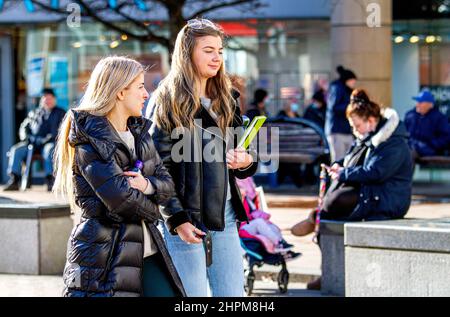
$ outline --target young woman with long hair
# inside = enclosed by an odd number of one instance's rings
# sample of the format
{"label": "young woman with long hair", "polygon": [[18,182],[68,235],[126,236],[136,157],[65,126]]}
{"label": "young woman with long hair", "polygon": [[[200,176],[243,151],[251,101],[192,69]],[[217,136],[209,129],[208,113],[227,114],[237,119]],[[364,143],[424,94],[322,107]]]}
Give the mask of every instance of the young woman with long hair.
{"label": "young woman with long hair", "polygon": [[136,61],[125,57],[112,56],[102,59],[93,70],[84,95],[78,107],[69,111],[60,128],[55,154],[55,165],[57,172],[53,191],[67,195],[73,208],[81,210],[81,218],[70,235],[67,253],[67,261],[64,273],[64,296],[176,296],[185,294],[182,284],[174,268],[156,224],[160,217],[158,204],[166,202],[172,195],[174,186],[171,178],[160,159],[148,132],[151,122],[140,115],[148,95],[144,85],[144,67]]}
{"label": "young woman with long hair", "polygon": [[[225,71],[222,54],[224,35],[223,30],[217,25],[207,19],[195,19],[189,21],[178,34],[172,59],[171,69],[167,77],[162,81],[152,97],[148,113],[153,122],[151,132],[157,150],[173,178],[175,186],[175,195],[166,203],[162,205],[162,213],[165,219],[164,233],[168,248],[185,287],[188,296],[207,296],[209,287],[212,296],[243,296],[244,284],[244,274],[241,249],[237,229],[236,221],[248,221],[234,177],[246,178],[254,174],[257,168],[253,155],[241,148],[237,148],[237,135],[230,132],[230,128],[242,127],[242,120],[237,100],[240,94],[232,88],[231,82]],[[183,129],[191,133],[192,139],[189,147],[183,149],[183,158],[175,157],[177,138],[171,138],[173,130]],[[204,155],[212,146],[215,150],[214,154],[217,159],[212,160]],[[200,159],[195,159],[195,154],[200,154]]]}

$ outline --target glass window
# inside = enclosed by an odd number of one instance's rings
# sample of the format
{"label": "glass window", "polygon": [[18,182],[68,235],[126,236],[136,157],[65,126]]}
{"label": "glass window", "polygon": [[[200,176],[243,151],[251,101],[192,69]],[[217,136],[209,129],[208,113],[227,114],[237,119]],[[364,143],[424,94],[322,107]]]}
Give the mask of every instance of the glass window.
{"label": "glass window", "polygon": [[318,86],[326,87],[330,77],[331,62],[330,49],[329,21],[321,20],[248,20],[236,22],[224,22],[220,23],[230,37],[226,54],[226,61],[227,71],[244,79],[246,84],[245,101],[247,106],[252,100],[253,91],[258,88],[265,88],[269,93],[269,104],[267,108],[270,115],[276,115],[283,107],[291,102],[297,102],[300,106],[300,113],[305,109]]}
{"label": "glass window", "polygon": [[37,97],[44,86],[48,86],[54,88],[56,92],[59,106],[67,108],[80,100],[91,72],[95,65],[102,57],[110,55],[126,55],[136,59],[146,66],[151,66],[146,74],[146,87],[149,92],[153,91],[163,76],[168,70],[168,54],[166,49],[160,45],[130,39],[125,35],[104,28],[100,23],[85,23],[82,28],[70,28],[65,24],[48,27],[30,28],[25,30],[26,44],[26,53],[21,62],[23,75],[27,84],[27,94],[30,99],[28,107],[33,107],[33,97]]}

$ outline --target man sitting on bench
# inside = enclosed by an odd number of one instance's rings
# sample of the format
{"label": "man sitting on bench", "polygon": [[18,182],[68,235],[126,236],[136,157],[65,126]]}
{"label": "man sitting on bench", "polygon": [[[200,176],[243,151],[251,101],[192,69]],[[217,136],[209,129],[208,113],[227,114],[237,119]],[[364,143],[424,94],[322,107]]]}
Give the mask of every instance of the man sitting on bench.
{"label": "man sitting on bench", "polygon": [[13,191],[19,189],[22,173],[22,163],[27,157],[29,144],[33,144],[33,154],[38,153],[42,155],[44,162],[44,167],[48,189],[50,191],[53,185],[53,160],[54,144],[60,124],[65,115],[65,111],[56,106],[56,98],[53,89],[45,88],[42,93],[39,107],[35,110],[30,112],[28,116],[21,125],[19,134],[22,142],[13,145],[9,154],[8,172],[10,178],[3,191]]}
{"label": "man sitting on bench", "polygon": [[433,95],[427,90],[422,90],[418,96],[412,98],[417,101],[416,107],[407,113],[405,117],[405,124],[410,136],[409,145],[411,149],[414,161],[420,157],[442,155],[450,144],[450,126],[448,122],[448,118],[443,114],[434,106],[435,100]]}

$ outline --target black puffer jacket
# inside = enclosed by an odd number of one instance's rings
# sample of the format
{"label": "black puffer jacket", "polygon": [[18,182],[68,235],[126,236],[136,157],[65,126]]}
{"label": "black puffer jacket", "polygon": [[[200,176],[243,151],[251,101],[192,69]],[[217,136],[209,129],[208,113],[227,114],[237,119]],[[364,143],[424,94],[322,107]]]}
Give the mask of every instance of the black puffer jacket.
{"label": "black puffer jacket", "polygon": [[[173,235],[176,227],[186,222],[197,224],[202,223],[210,230],[223,232],[225,225],[224,215],[228,180],[230,184],[230,188],[232,197],[231,201],[238,221],[248,221],[242,202],[241,196],[235,181],[235,177],[242,179],[252,176],[257,171],[257,160],[244,170],[228,170],[225,159],[226,147],[223,137],[214,132],[211,128],[219,129],[216,123],[206,109],[202,108],[195,116],[194,133],[191,133],[191,160],[174,160],[172,156],[172,149],[179,139],[171,139],[171,133],[160,128],[154,123],[149,131],[161,158],[169,171],[175,184],[176,194],[166,203],[162,204],[161,211],[166,221],[169,230]],[[219,155],[221,160],[210,162],[206,160],[194,160],[194,156],[202,158],[202,154],[210,151],[212,143],[216,149],[224,149]],[[242,120],[239,108],[236,101],[232,126],[234,128],[242,127]],[[158,105],[150,105],[147,117],[152,118]],[[236,146],[238,137],[234,137],[234,141]],[[239,97],[235,92],[235,98]]]}
{"label": "black puffer jacket", "polygon": [[[135,137],[136,157],[132,157],[130,152],[106,117],[95,116],[82,112],[71,111],[72,123],[69,138],[70,144],[75,147],[75,160],[73,168],[76,204],[81,208],[82,214],[81,222],[73,230],[69,239],[66,266],[64,272],[65,296],[140,296],[142,292],[143,242],[143,232],[141,220],[145,221],[153,240],[161,253],[180,295],[185,295],[182,284],[165,247],[164,241],[154,223],[160,218],[158,204],[165,202],[172,196],[174,186],[170,176],[164,167],[158,155],[148,132],[151,122],[143,118],[129,118],[128,127]],[[146,196],[138,190],[131,188],[123,172],[133,166],[136,158],[144,162],[143,175],[150,180],[156,191],[153,195]]]}

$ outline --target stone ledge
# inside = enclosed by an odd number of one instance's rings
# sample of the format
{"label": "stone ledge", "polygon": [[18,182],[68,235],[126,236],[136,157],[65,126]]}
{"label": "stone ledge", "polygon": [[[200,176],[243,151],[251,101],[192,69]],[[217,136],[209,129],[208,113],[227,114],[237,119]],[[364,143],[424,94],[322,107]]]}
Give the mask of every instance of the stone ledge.
{"label": "stone ledge", "polygon": [[69,205],[65,204],[60,204],[34,203],[14,203],[10,204],[0,204],[0,219],[39,219],[59,217],[65,217],[70,216],[70,209]]}
{"label": "stone ledge", "polygon": [[345,224],[345,245],[353,247],[388,249],[450,253],[450,218],[444,218],[442,219],[409,219],[369,222],[355,223],[349,223]]}
{"label": "stone ledge", "polygon": [[70,215],[70,207],[67,205],[43,203],[20,203],[12,202],[10,203],[0,204],[0,245],[0,272],[4,273],[42,275],[61,274],[64,268],[66,257],[67,240],[73,227],[73,221]]}

